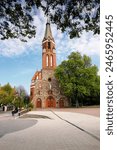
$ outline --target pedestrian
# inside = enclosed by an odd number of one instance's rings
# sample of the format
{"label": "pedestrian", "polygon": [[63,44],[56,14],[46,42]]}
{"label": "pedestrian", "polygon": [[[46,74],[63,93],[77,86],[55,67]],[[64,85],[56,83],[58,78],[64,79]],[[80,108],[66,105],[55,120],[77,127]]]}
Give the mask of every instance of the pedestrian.
{"label": "pedestrian", "polygon": [[14,116],[15,113],[18,113],[18,108],[16,106],[15,108],[12,112],[12,116]]}
{"label": "pedestrian", "polygon": [[5,113],[7,110],[7,106],[5,104],[4,109]]}

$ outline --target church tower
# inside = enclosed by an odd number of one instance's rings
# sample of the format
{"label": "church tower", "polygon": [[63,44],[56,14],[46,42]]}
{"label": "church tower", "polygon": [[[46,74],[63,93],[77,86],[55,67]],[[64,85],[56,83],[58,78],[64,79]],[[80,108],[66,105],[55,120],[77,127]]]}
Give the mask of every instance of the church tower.
{"label": "church tower", "polygon": [[55,42],[53,37],[52,34],[50,23],[49,19],[48,18],[46,25],[46,27],[44,37],[42,41],[42,67],[41,71],[36,71],[31,81],[30,92],[30,96],[31,100],[34,105],[35,108],[48,108],[52,107],[53,108],[68,107],[69,104],[67,98],[63,95],[58,82],[54,75],[54,71],[56,67],[56,57]]}
{"label": "church tower", "polygon": [[56,55],[55,46],[55,42],[53,37],[52,34],[49,20],[47,20],[45,33],[42,43],[42,69],[55,69],[56,67]]}

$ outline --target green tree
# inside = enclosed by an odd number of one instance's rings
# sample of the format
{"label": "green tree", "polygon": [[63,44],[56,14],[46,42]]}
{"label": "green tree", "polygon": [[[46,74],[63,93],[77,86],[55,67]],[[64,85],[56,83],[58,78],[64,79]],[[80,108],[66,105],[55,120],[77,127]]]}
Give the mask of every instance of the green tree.
{"label": "green tree", "polygon": [[11,94],[13,91],[13,89],[9,83],[7,83],[7,84],[1,87],[1,90],[5,91],[9,94]]}
{"label": "green tree", "polygon": [[17,86],[19,87],[15,88],[15,99],[13,100],[13,104],[18,107],[20,107],[18,108],[24,107],[24,102],[26,94],[27,95],[26,91],[23,86]]}
{"label": "green tree", "polygon": [[13,89],[9,83],[5,84],[7,85],[1,86],[0,91],[0,103],[4,104],[8,104],[11,103],[14,98],[14,87]]}
{"label": "green tree", "polygon": [[24,87],[22,86],[17,86],[19,87],[15,88],[15,99],[13,100],[13,104],[16,106],[22,108],[20,107],[25,107],[29,104],[30,100],[29,102],[29,97]]}
{"label": "green tree", "polygon": [[18,86],[16,89],[14,86],[14,88],[8,83],[2,86],[0,86],[0,104],[6,105],[10,104],[14,104],[13,105],[21,108],[22,107],[27,107],[30,103],[30,99],[24,87],[22,86]]}
{"label": "green tree", "polygon": [[24,98],[24,105],[27,107],[30,102],[30,96],[28,95],[27,94]]}
{"label": "green tree", "polygon": [[82,99],[85,97],[86,99],[86,97],[99,95],[99,91],[100,87],[99,82],[99,76],[97,75],[98,69],[96,66],[91,64],[91,58],[85,55],[81,56],[82,55],[78,52],[72,52],[71,55],[68,56],[68,60],[63,61],[56,69],[55,71],[55,75],[58,80],[60,84],[60,86],[65,95],[71,99],[72,101],[72,103],[76,103],[76,107],[80,106],[79,105],[79,103],[83,103]]}
{"label": "green tree", "polygon": [[7,99],[8,95],[5,91],[1,90],[0,91],[0,104],[7,104]]}
{"label": "green tree", "polygon": [[79,37],[83,30],[88,31],[93,31],[95,35],[96,34],[99,34],[100,30],[99,28],[100,16],[100,1],[98,0],[0,0],[0,32],[1,38],[2,40],[10,38],[19,38],[25,41],[23,38],[26,37],[30,38],[35,36],[36,32],[35,30],[35,26],[32,24],[34,12],[35,14],[37,10],[43,10],[45,14],[49,16],[52,22],[56,24],[59,29],[63,32],[65,31],[69,33],[70,37],[70,38]]}

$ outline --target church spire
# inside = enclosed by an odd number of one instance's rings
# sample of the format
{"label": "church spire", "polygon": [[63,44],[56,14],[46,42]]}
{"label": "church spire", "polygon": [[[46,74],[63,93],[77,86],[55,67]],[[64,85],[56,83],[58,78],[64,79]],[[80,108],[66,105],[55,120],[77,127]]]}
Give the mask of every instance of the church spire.
{"label": "church spire", "polygon": [[48,16],[47,20],[45,32],[44,39],[53,39],[53,38],[50,25],[50,20]]}

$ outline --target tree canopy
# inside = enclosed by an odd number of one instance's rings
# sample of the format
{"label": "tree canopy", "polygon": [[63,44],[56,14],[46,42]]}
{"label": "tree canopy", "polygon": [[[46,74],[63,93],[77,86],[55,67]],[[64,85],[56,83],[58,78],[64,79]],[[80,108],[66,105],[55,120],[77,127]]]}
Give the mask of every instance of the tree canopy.
{"label": "tree canopy", "polygon": [[[58,80],[60,84],[61,90],[65,95],[71,99],[72,103],[76,103],[76,104],[78,107],[80,102],[83,106],[83,103],[84,103],[86,103],[86,98],[98,97],[99,98],[97,100],[99,105],[100,84],[100,79],[98,75],[98,70],[97,66],[91,64],[91,58],[85,55],[81,56],[82,55],[78,52],[72,52],[71,55],[68,56],[68,60],[63,61],[56,69],[55,71],[55,75]],[[83,102],[84,97],[85,99],[85,101]]]}
{"label": "tree canopy", "polygon": [[19,107],[24,107],[30,103],[30,100],[28,95],[26,91],[23,86],[20,86],[16,88],[17,87],[13,87],[8,83],[2,86],[0,86],[0,104],[5,105],[11,104],[16,106]]}
{"label": "tree canopy", "polygon": [[37,9],[43,11],[45,15],[49,16],[51,21],[56,24],[58,29],[59,29],[63,32],[65,31],[69,34],[70,38],[79,37],[82,33],[82,31],[93,31],[95,35],[96,34],[99,34],[100,30],[99,28],[100,16],[100,1],[98,0],[0,0],[0,33],[1,37],[0,37],[2,40],[10,38],[19,38],[24,41],[24,37],[26,37],[30,38],[34,37],[36,33],[34,24],[32,23],[33,21],[33,16]]}
{"label": "tree canopy", "polygon": [[12,101],[14,98],[14,91],[15,93],[14,87],[13,89],[9,83],[5,85],[0,87],[0,104],[7,104],[12,103]]}
{"label": "tree canopy", "polygon": [[20,107],[27,105],[29,102],[29,97],[24,87],[23,86],[19,86],[15,88],[15,97],[13,101],[12,102],[15,106]]}

